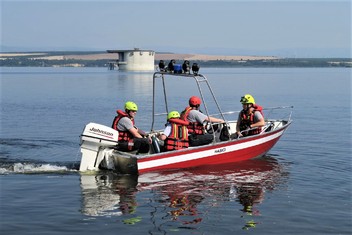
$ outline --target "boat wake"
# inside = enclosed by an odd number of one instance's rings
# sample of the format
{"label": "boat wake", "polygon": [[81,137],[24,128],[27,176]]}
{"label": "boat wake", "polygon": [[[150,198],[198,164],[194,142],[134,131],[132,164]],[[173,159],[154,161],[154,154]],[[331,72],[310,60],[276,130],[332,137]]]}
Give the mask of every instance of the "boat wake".
{"label": "boat wake", "polygon": [[[64,146],[66,149],[70,148],[75,149],[77,143],[71,141],[61,140],[30,139],[14,138],[0,138],[0,175],[13,173],[18,174],[53,173],[65,173],[77,171],[79,166],[79,162],[50,162],[43,160],[34,160],[33,157],[41,157],[41,151],[46,156],[48,155],[53,158],[62,156],[61,148]],[[60,149],[60,152],[55,150]]]}
{"label": "boat wake", "polygon": [[45,162],[23,161],[14,161],[16,160],[9,161],[5,159],[0,159],[0,175],[11,174],[31,174],[52,173],[56,173],[65,174],[75,172],[77,172],[79,167],[79,162],[59,162],[53,163]]}

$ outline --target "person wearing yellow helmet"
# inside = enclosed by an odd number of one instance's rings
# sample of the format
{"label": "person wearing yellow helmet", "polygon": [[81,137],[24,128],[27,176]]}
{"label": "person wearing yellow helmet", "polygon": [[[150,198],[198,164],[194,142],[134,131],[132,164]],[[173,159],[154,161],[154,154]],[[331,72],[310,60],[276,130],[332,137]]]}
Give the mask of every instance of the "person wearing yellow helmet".
{"label": "person wearing yellow helmet", "polygon": [[176,111],[172,111],[168,113],[167,118],[167,122],[164,129],[163,133],[158,136],[159,139],[164,141],[164,151],[168,151],[177,150],[190,147],[189,146],[188,137],[188,131],[187,126],[189,123],[180,119],[180,113]]}
{"label": "person wearing yellow helmet", "polygon": [[115,111],[118,112],[113,121],[112,128],[119,131],[119,136],[118,140],[119,142],[118,146],[119,150],[124,151],[131,151],[138,150],[138,153],[145,153],[149,152],[150,147],[149,143],[152,141],[148,138],[143,137],[147,137],[146,133],[140,129],[135,126],[135,117],[138,110],[137,104],[131,101],[127,101],[124,106],[125,111],[119,110]]}
{"label": "person wearing yellow helmet", "polygon": [[261,131],[261,129],[265,124],[263,112],[262,113],[263,108],[255,103],[255,100],[253,96],[249,94],[245,94],[245,95],[241,97],[240,101],[242,104],[243,108],[239,114],[237,123],[236,127],[236,131],[237,137],[247,136],[252,135],[259,134]]}
{"label": "person wearing yellow helmet", "polygon": [[136,105],[137,104],[131,101],[127,101],[125,104],[125,110],[132,111],[138,111],[138,106]]}

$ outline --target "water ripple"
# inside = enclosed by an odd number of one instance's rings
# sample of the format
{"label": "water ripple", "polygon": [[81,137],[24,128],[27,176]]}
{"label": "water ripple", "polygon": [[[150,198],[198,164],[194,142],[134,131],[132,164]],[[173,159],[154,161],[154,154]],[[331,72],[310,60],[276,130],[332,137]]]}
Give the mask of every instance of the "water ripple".
{"label": "water ripple", "polygon": [[65,140],[61,140],[35,139],[31,139],[11,138],[0,138],[0,145],[13,147],[27,149],[48,148],[52,148],[53,145],[58,146],[62,146],[75,145],[78,143],[74,143],[70,141]]}

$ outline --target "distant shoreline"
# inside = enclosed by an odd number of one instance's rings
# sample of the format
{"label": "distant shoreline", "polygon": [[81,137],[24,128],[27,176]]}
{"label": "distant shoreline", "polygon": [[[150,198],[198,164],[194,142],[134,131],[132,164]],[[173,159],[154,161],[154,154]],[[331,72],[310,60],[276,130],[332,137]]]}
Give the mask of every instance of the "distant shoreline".
{"label": "distant shoreline", "polygon": [[[162,53],[155,52],[155,65],[161,60],[169,61],[173,59],[181,63],[185,60],[201,63],[203,67],[352,67],[352,58],[282,58],[274,56],[260,56],[236,55],[232,56],[224,55],[187,54]],[[16,52],[0,53],[1,67],[86,67],[107,67],[109,63],[118,60],[118,55],[114,53],[100,52],[85,52],[55,51],[53,52]]]}
{"label": "distant shoreline", "polygon": [[[93,53],[87,52],[80,54],[73,52],[32,52],[16,52],[12,53],[0,53],[0,58],[21,57],[31,57],[34,59],[59,60],[64,59],[91,60],[95,60],[104,59],[114,60],[118,59],[118,55],[113,53],[105,53],[101,52]],[[155,52],[155,60],[169,60],[173,59],[180,60],[199,60],[203,61],[218,60],[264,60],[277,59],[280,57],[272,56],[259,56],[237,55],[233,56],[225,55],[217,55],[195,54],[187,54],[165,53],[161,53]]]}

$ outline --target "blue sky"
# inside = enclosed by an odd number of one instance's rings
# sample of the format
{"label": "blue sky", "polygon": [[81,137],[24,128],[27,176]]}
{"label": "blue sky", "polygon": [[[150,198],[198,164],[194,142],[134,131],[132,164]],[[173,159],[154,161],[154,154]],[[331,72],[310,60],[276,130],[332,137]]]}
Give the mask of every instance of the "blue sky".
{"label": "blue sky", "polygon": [[287,0],[207,1],[174,1],[170,0],[158,1],[120,1],[116,0],[88,1],[81,0],[71,1],[64,0],[58,1],[49,0],[35,1],[1,0],[1,47],[3,52],[8,51],[89,50],[126,49],[138,48],[179,53],[219,54],[228,55],[270,55],[286,57],[351,57],[351,1],[333,0],[292,1]]}

